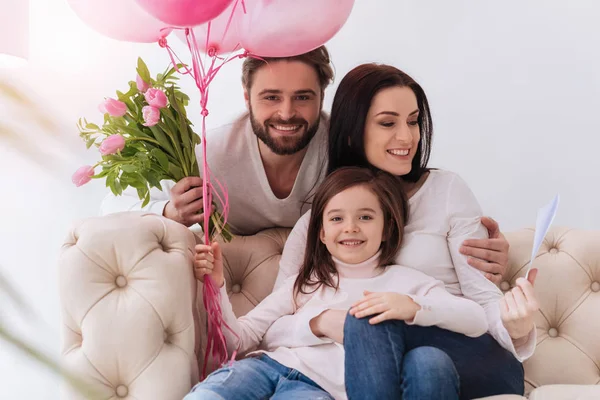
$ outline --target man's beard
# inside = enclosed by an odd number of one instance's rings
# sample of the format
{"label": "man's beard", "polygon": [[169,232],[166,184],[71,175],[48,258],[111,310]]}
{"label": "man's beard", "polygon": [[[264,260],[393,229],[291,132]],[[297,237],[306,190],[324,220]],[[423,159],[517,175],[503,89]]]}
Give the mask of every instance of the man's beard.
{"label": "man's beard", "polygon": [[[252,128],[255,135],[272,151],[278,155],[289,155],[294,154],[306,148],[318,130],[320,122],[320,113],[314,124],[310,126],[307,121],[301,118],[293,118],[286,121],[279,119],[268,119],[262,124],[255,119],[251,108],[249,113]],[[294,125],[300,125],[300,130],[305,132],[299,136],[295,135],[287,137],[281,136],[277,138],[273,138],[269,133],[269,125],[283,125],[287,126]]]}

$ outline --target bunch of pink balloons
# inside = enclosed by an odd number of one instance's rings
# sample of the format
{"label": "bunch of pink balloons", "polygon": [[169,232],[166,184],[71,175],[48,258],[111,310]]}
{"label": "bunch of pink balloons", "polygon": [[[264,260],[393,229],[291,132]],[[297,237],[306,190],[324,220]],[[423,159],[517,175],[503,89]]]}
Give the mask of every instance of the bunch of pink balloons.
{"label": "bunch of pink balloons", "polygon": [[[324,44],[337,33],[347,20],[354,4],[354,0],[67,0],[78,16],[93,29],[109,37],[119,40],[134,42],[156,42],[170,34],[173,28],[193,28],[199,48],[209,54],[224,54],[243,49],[254,55],[268,57],[281,57],[297,55],[314,49]],[[185,35],[183,30],[178,30],[178,36],[182,39]]]}

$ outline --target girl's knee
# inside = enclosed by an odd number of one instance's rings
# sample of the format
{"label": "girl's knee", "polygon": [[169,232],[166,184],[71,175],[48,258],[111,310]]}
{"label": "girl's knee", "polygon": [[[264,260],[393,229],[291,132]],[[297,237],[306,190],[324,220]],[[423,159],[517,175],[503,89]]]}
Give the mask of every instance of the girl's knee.
{"label": "girl's knee", "polygon": [[452,360],[448,354],[442,350],[434,347],[425,346],[414,349],[407,353],[404,360],[405,367],[416,367],[420,372],[418,373],[426,373],[429,375],[439,375],[458,379],[458,373]]}
{"label": "girl's knee", "polygon": [[372,317],[357,318],[349,314],[347,314],[344,326],[344,336],[347,332],[349,333],[358,334],[362,333],[367,334],[372,334],[379,330],[386,331],[391,328],[396,329],[401,329],[407,326],[405,322],[400,320],[389,320],[381,322],[377,324],[370,324],[369,321]]}

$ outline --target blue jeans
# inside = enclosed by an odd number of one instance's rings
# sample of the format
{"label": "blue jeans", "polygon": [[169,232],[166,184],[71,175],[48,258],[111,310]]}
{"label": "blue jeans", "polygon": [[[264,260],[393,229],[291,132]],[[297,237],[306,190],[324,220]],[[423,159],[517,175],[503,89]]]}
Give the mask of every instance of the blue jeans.
{"label": "blue jeans", "polygon": [[311,399],[334,400],[329,394],[313,381],[299,372],[282,365],[264,354],[257,357],[251,357],[235,362],[230,366],[223,367],[209,375],[204,381],[196,385],[192,390],[183,400],[260,400],[264,399],[283,400],[307,400]]}
{"label": "blue jeans", "polygon": [[473,338],[437,327],[424,327],[406,324],[402,321],[393,320],[370,326],[368,318],[358,319],[348,314],[344,327],[345,369],[346,388],[349,400],[424,399],[469,399],[504,394],[522,395],[524,391],[524,373],[522,365],[512,354],[503,348],[488,334]]}

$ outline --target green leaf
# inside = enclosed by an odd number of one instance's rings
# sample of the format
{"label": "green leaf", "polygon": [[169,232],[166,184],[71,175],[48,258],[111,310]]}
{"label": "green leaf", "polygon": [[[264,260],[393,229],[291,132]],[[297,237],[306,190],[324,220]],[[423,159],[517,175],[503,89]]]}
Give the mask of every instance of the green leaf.
{"label": "green leaf", "polygon": [[116,178],[116,171],[112,170],[108,173],[106,181],[106,186],[110,188],[113,193],[115,193],[114,188],[114,182]]}
{"label": "green leaf", "polygon": [[148,190],[146,190],[143,203],[142,204],[142,208],[146,206],[149,203],[150,199],[150,194]]}
{"label": "green leaf", "polygon": [[169,167],[169,161],[166,154],[162,151],[159,149],[154,148],[151,152],[152,156],[154,156],[157,160],[158,161],[160,166],[166,171],[168,171]]}
{"label": "green leaf", "polygon": [[100,130],[100,127],[98,125],[91,123],[86,123],[85,128],[89,130],[96,130],[96,131]]}
{"label": "green leaf", "polygon": [[114,193],[119,196],[121,195],[123,190],[119,180],[117,178],[114,182]]}
{"label": "green leaf", "polygon": [[179,99],[184,101],[188,101],[190,100],[189,96],[184,93],[180,92],[178,92],[174,95]]}
{"label": "green leaf", "polygon": [[141,130],[137,128],[137,125],[131,124],[129,125],[124,125],[119,127],[123,132],[128,134],[132,136],[133,137],[149,137],[149,135],[148,135]]}
{"label": "green leaf", "polygon": [[174,94],[172,86],[167,92],[169,97],[169,100],[175,111],[177,116],[179,132],[180,134],[181,142],[185,150],[184,149],[185,158],[184,162],[188,163],[191,171],[195,159],[194,148],[188,129],[187,119],[182,113],[180,105]]}
{"label": "green leaf", "polygon": [[129,174],[124,172],[121,177],[121,184],[126,184],[133,187],[137,189],[142,189],[146,187],[146,183],[141,181],[136,173]]}
{"label": "green leaf", "polygon": [[89,138],[86,142],[86,148],[89,149],[90,149],[95,142],[97,140],[94,138]]}
{"label": "green leaf", "polygon": [[183,170],[175,165],[173,164],[169,164],[169,168],[168,172],[172,175],[175,181],[177,181],[181,180],[184,176]]}
{"label": "green leaf", "polygon": [[106,177],[110,172],[110,169],[105,169],[99,173],[95,175],[95,178],[99,179],[100,178]]}
{"label": "green leaf", "polygon": [[156,125],[152,127],[150,127],[151,132],[153,133],[154,137],[160,144],[166,152],[170,153],[173,157],[177,158],[177,155],[175,151],[164,132],[163,132],[161,128]]}
{"label": "green leaf", "polygon": [[137,66],[137,72],[140,77],[147,83],[150,83],[151,81],[150,73],[146,65],[140,56],[138,59]]}
{"label": "green leaf", "polygon": [[120,166],[121,170],[129,173],[133,173],[138,171],[138,167],[134,165],[130,164],[124,164]]}
{"label": "green leaf", "polygon": [[[165,78],[168,78],[176,72],[176,68],[174,67],[173,67],[165,74]],[[181,63],[179,63],[178,65],[177,63],[177,68],[181,69],[184,68],[185,64]]]}
{"label": "green leaf", "polygon": [[155,175],[151,172],[149,171],[145,171],[147,172],[142,173],[143,176],[147,181],[151,187],[154,187],[158,188],[162,190],[160,182]]}

